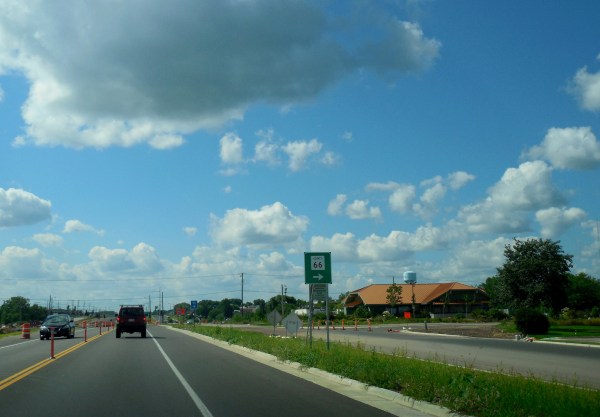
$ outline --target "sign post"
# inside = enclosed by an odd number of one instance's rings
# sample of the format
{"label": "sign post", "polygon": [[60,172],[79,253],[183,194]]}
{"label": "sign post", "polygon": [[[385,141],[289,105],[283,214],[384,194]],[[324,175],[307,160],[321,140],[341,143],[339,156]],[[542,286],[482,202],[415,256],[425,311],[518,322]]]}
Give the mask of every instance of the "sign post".
{"label": "sign post", "polygon": [[310,304],[309,314],[310,346],[312,347],[313,314],[314,302],[315,298],[321,299],[323,292],[325,293],[326,327],[327,329],[327,349],[329,349],[330,342],[329,339],[329,308],[328,297],[329,299],[328,284],[332,284],[331,259],[331,252],[304,252],[305,270],[305,284],[309,284],[309,306]]}

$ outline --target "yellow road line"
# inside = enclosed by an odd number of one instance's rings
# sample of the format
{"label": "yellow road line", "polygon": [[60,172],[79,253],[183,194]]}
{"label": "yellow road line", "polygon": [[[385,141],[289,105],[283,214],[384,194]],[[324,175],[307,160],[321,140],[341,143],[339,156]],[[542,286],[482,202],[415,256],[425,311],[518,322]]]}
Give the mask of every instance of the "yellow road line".
{"label": "yellow road line", "polygon": [[[53,362],[53,358],[47,358],[39,362],[24,369],[1,381],[0,382],[0,391],[10,386],[16,382],[32,374],[42,368]],[[100,334],[87,339],[87,342],[81,342],[65,350],[55,354],[54,359],[58,359],[66,355],[83,346],[88,342],[90,342],[106,334],[106,333]]]}

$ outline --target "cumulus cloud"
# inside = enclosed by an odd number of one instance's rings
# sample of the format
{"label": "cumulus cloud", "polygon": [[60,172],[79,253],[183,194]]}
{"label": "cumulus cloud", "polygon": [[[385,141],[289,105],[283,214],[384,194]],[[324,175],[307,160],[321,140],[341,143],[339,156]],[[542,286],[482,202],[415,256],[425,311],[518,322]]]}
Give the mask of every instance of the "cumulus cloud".
{"label": "cumulus cloud", "polygon": [[254,161],[259,162],[264,162],[268,165],[276,165],[280,163],[279,156],[278,158],[279,147],[277,144],[267,141],[259,141],[255,146],[255,150]]}
{"label": "cumulus cloud", "polygon": [[243,143],[241,138],[237,135],[233,133],[228,133],[222,137],[220,141],[220,157],[222,162],[226,164],[239,164],[243,162]]}
{"label": "cumulus cloud", "polygon": [[481,202],[463,207],[459,213],[458,219],[465,222],[470,231],[476,233],[490,232],[505,233],[514,233],[530,231],[530,212],[552,207],[565,205],[565,198],[554,185],[552,181],[552,168],[542,161],[523,162],[518,168],[511,168],[507,169],[500,180],[488,190],[488,197]]}
{"label": "cumulus cloud", "polygon": [[97,229],[78,220],[68,220],[65,224],[62,233],[68,234],[78,232],[87,232],[96,234],[100,236],[104,235],[104,230]]}
{"label": "cumulus cloud", "polygon": [[13,279],[16,278],[23,279],[43,277],[56,268],[51,262],[45,259],[43,254],[38,248],[32,249],[15,246],[9,246],[4,248],[0,254],[0,276]]}
{"label": "cumulus cloud", "polygon": [[183,230],[186,235],[190,237],[195,236],[197,232],[197,228],[195,227],[184,227]]}
{"label": "cumulus cloud", "polygon": [[341,215],[343,212],[343,207],[347,200],[347,196],[343,194],[338,194],[335,198],[329,202],[327,211],[329,215],[334,216]]}
{"label": "cumulus cloud", "polygon": [[250,246],[263,245],[284,245],[296,242],[301,238],[301,234],[306,230],[309,222],[306,217],[294,215],[287,207],[279,201],[271,205],[264,206],[257,210],[250,210],[238,208],[227,211],[222,219],[212,214],[212,224],[211,235],[216,243],[222,245],[246,245]]}
{"label": "cumulus cloud", "polygon": [[19,189],[10,188],[7,190],[0,188],[0,228],[32,225],[47,220],[51,219],[51,203],[29,192]]}
{"label": "cumulus cloud", "polygon": [[346,206],[346,213],[350,219],[380,219],[382,216],[380,207],[369,207],[369,200],[355,200]]}
{"label": "cumulus cloud", "polygon": [[416,253],[431,250],[436,250],[446,247],[457,235],[450,230],[443,230],[428,224],[418,228],[414,233],[395,230],[384,236],[373,234],[360,239],[351,233],[342,234],[338,233],[329,238],[321,236],[315,236],[311,238],[310,247],[312,251],[330,251],[335,254],[336,259],[347,262],[396,262],[408,259]]}
{"label": "cumulus cloud", "polygon": [[62,245],[63,241],[62,237],[58,235],[50,233],[41,233],[33,235],[33,240],[41,245],[46,247],[53,246],[58,246]]}
{"label": "cumulus cloud", "polygon": [[105,271],[126,271],[134,269],[134,264],[129,255],[128,251],[124,249],[111,249],[104,247],[96,246],[89,251],[88,255],[93,264],[99,269]]}
{"label": "cumulus cloud", "polygon": [[600,72],[590,73],[586,66],[578,70],[572,80],[570,85],[569,90],[576,98],[583,109],[591,111],[596,111],[600,110]]}
{"label": "cumulus cloud", "polygon": [[389,205],[392,210],[401,213],[405,213],[411,211],[414,200],[416,196],[416,188],[414,185],[406,184],[399,184],[396,188],[392,193],[389,198]]}
{"label": "cumulus cloud", "polygon": [[123,249],[111,249],[99,246],[94,247],[89,251],[88,255],[93,266],[99,270],[106,272],[154,273],[163,269],[162,264],[154,248],[144,243],[139,243],[130,251]]}
{"label": "cumulus cloud", "polygon": [[313,236],[310,241],[310,247],[311,251],[320,252],[330,252],[335,253],[335,258],[340,261],[353,262],[358,259],[357,247],[358,243],[356,237],[351,233],[339,234],[341,233],[336,233],[330,239],[322,236]]}
{"label": "cumulus cloud", "polygon": [[[282,106],[308,101],[353,72],[366,69],[393,80],[403,73],[422,71],[431,65],[439,55],[440,43],[427,37],[418,24],[400,20],[381,9],[376,22],[372,13],[356,13],[351,24],[340,25],[326,8],[329,4],[318,1],[260,0],[179,1],[176,5],[157,0],[109,1],[86,1],[54,4],[39,0],[26,1],[9,0],[0,3],[0,72],[12,71],[26,77],[31,89],[21,111],[27,130],[19,142],[39,145],[101,148],[144,144],[161,150],[181,146],[185,135],[202,128],[213,128],[233,119],[241,119],[249,106],[258,102]],[[353,35],[358,31],[372,33],[367,41]]]}
{"label": "cumulus cloud", "polygon": [[310,141],[297,141],[289,142],[284,146],[282,148],[283,152],[287,154],[289,158],[289,168],[293,171],[300,171],[305,165],[310,156],[319,153],[324,145],[315,139],[311,139]]}
{"label": "cumulus cloud", "polygon": [[347,200],[347,196],[343,194],[338,194],[335,199],[334,199],[329,202],[327,211],[329,215],[334,216],[345,214],[351,219],[356,220],[373,218],[371,219],[380,219],[382,215],[380,207],[369,207],[369,200],[355,200],[348,204],[346,204]]}
{"label": "cumulus cloud", "polygon": [[254,148],[254,156],[247,161],[243,155],[243,139],[233,132],[226,133],[220,140],[220,154],[221,162],[227,167],[220,172],[225,175],[235,175],[250,162],[257,164],[264,163],[270,166],[278,166],[285,157],[288,161],[288,168],[292,171],[299,171],[312,163],[330,166],[337,164],[339,156],[329,151],[322,154],[324,145],[316,139],[307,140],[289,141],[283,144],[277,142],[274,138],[274,133],[272,130],[260,131],[256,134],[261,138]]}
{"label": "cumulus cloud", "polygon": [[571,208],[560,208],[553,207],[545,209],[539,210],[535,213],[536,220],[541,224],[541,235],[545,238],[556,238],[566,231],[570,227],[575,224],[582,222],[586,218],[586,213],[581,209],[573,207]]}
{"label": "cumulus cloud", "polygon": [[458,171],[448,175],[448,184],[452,190],[457,190],[465,186],[469,182],[474,180],[475,176],[466,172],[462,171]]}
{"label": "cumulus cloud", "polygon": [[554,167],[562,169],[575,169],[579,170],[592,169],[600,167],[600,145],[590,127],[574,127],[570,128],[553,128],[549,129],[543,141],[540,145],[534,147],[525,154],[527,157],[544,159],[550,161]]}

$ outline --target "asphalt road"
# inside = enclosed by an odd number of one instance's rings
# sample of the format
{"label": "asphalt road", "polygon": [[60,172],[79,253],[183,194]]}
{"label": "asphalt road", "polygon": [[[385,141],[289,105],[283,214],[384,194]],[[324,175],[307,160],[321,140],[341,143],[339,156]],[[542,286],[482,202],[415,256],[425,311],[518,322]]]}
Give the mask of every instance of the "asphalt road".
{"label": "asphalt road", "polygon": [[[179,331],[159,326],[149,326],[148,337],[143,339],[137,334],[125,334],[117,340],[113,331],[97,337],[91,329],[88,342],[84,344],[81,332],[72,340],[60,339],[55,341],[55,359],[49,359],[49,342],[35,339],[24,341],[16,337],[0,339],[0,416],[84,416],[88,417],[183,416],[227,417],[232,416],[252,417],[326,415],[383,417],[392,415],[421,416],[425,414],[406,408],[391,414],[333,391],[300,377],[295,376]],[[363,389],[359,395],[366,395]]]}
{"label": "asphalt road", "polygon": [[[509,339],[499,339],[455,336],[413,332],[402,330],[402,326],[376,326],[370,331],[364,327],[355,332],[352,327],[342,331],[339,327],[334,331],[330,329],[330,340],[359,344],[387,353],[398,352],[424,359],[434,360],[462,366],[468,366],[478,369],[533,376],[548,380],[600,389],[600,347],[593,346],[553,343],[516,341]],[[322,328],[313,332],[313,337],[326,340],[326,331]]]}

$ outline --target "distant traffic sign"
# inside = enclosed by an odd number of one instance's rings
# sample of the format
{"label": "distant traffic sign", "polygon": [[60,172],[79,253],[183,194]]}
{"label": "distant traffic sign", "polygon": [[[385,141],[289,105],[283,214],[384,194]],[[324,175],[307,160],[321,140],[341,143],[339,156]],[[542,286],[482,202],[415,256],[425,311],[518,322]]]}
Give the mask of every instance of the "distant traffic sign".
{"label": "distant traffic sign", "polygon": [[320,283],[325,284],[332,284],[331,261],[331,252],[320,252],[306,253],[305,251],[305,284],[316,284]]}

